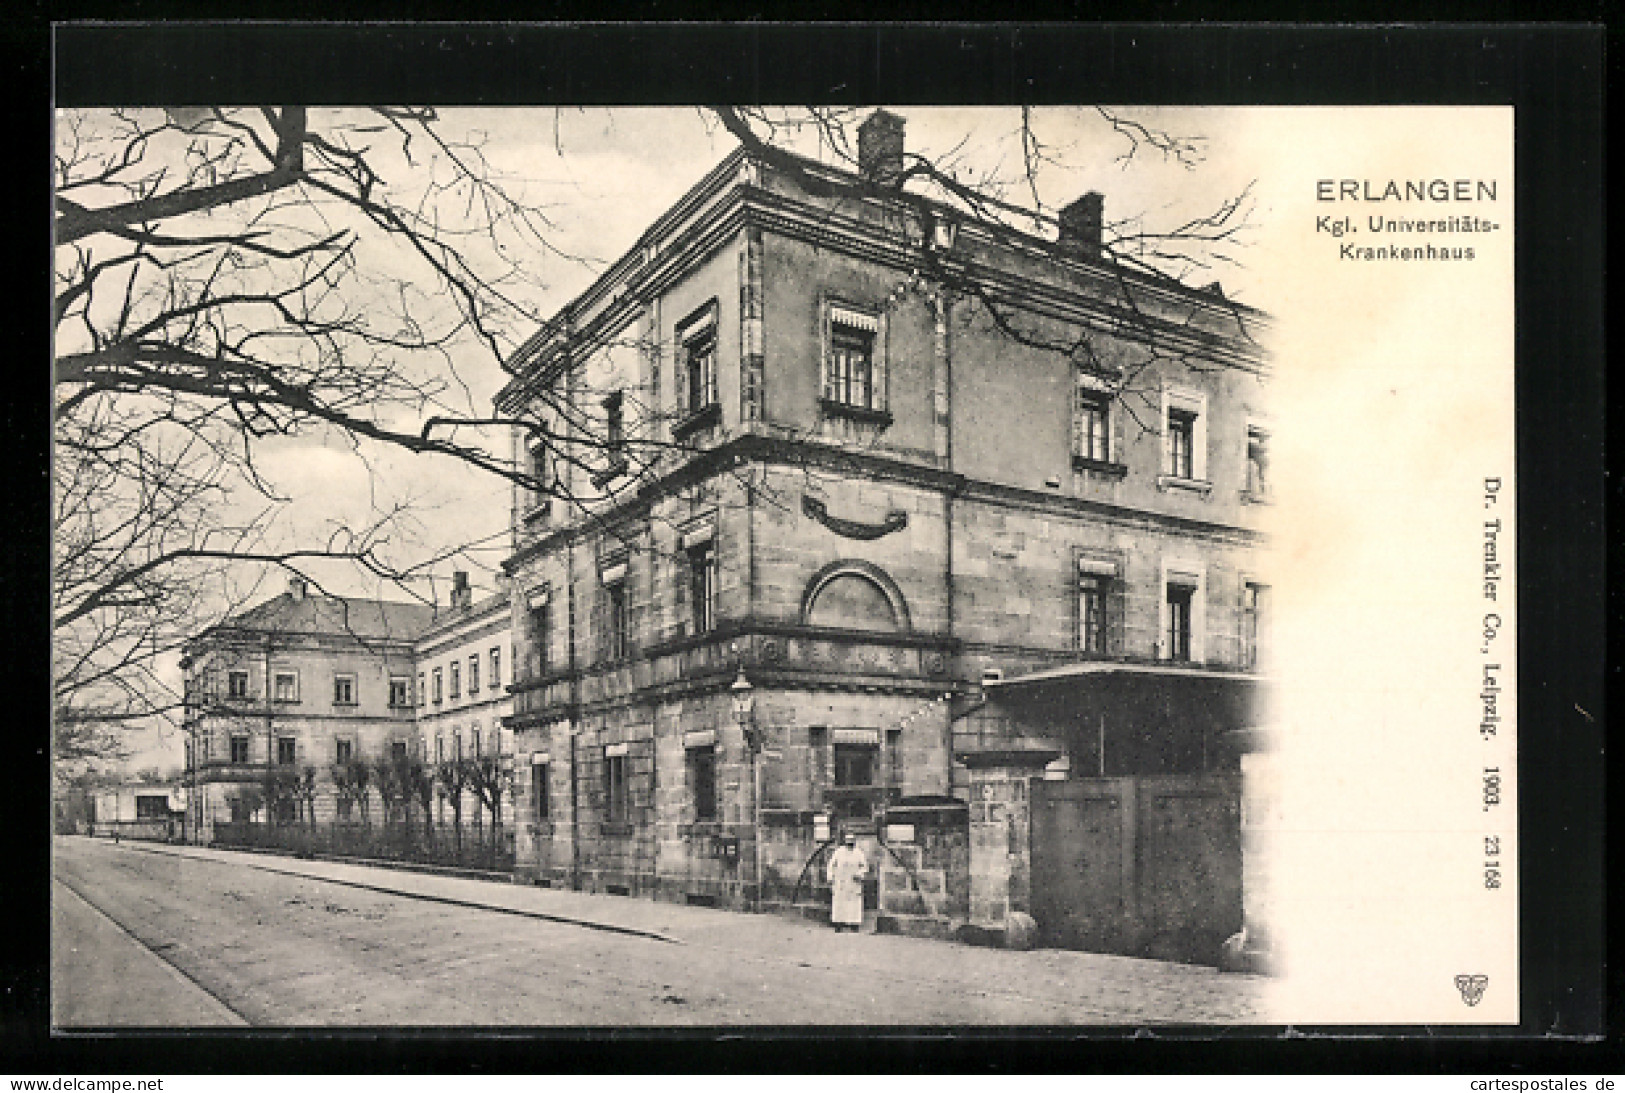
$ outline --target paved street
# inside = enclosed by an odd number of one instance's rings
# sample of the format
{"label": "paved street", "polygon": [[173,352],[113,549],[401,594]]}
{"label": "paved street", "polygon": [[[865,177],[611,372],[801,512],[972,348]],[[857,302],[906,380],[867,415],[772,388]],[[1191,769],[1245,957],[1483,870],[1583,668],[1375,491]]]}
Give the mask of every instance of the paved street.
{"label": "paved street", "polygon": [[1260,1022],[1265,981],[1192,966],[1055,950],[1020,953],[894,936],[842,934],[799,920],[361,866],[194,848],[67,838],[56,840],[53,867],[53,1014],[59,1027],[150,1024],[551,1026],[1224,1024]]}

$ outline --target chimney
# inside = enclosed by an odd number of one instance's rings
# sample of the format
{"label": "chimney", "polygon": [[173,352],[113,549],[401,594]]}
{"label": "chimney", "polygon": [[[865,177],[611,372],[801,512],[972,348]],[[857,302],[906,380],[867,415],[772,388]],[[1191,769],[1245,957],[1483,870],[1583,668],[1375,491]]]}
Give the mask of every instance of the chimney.
{"label": "chimney", "polygon": [[307,582],[302,576],[294,575],[289,578],[288,589],[291,599],[295,601],[302,601],[306,598],[307,588]]}
{"label": "chimney", "polygon": [[465,610],[471,605],[471,594],[466,571],[459,570],[453,572],[453,581],[450,596],[450,605],[453,610]]}
{"label": "chimney", "polygon": [[858,155],[860,172],[867,178],[883,184],[893,183],[903,170],[904,135],[905,123],[903,118],[878,108],[858,128]]}
{"label": "chimney", "polygon": [[1059,215],[1059,245],[1065,251],[1092,260],[1100,258],[1102,244],[1103,194],[1091,190],[1071,204],[1062,209]]}

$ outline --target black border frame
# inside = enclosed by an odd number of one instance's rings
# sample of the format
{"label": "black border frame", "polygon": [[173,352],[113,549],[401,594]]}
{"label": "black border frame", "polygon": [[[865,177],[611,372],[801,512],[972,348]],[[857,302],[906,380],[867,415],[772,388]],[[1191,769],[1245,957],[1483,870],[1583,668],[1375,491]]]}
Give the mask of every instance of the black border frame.
{"label": "black border frame", "polygon": [[[57,25],[45,53],[53,102],[64,105],[284,101],[362,103],[392,98],[491,105],[839,101],[852,103],[1511,104],[1517,108],[1518,423],[1523,1022],[1518,1028],[1282,1030],[1253,1029],[1115,1030],[1083,1035],[1045,1030],[925,1029],[877,1035],[803,1029],[729,1035],[624,1031],[471,1038],[467,1032],[265,1032],[246,1040],[206,1034],[52,1038],[46,1033],[48,919],[42,899],[5,955],[3,1009],[7,1069],[17,1073],[466,1070],[904,1072],[1382,1070],[1421,1072],[1618,1070],[1617,1044],[1603,1038],[1604,610],[1603,129],[1605,32],[1599,24],[1374,26],[575,24],[83,24]],[[31,841],[48,786],[46,750],[31,748],[22,792],[6,807],[24,875],[42,882],[49,866],[47,840]],[[23,546],[1,586],[14,617],[45,619],[46,554]],[[48,425],[26,383],[24,408],[12,404],[8,434],[28,467],[48,460]],[[48,527],[43,490],[8,493],[13,527]],[[23,705],[21,725],[39,725],[44,701]],[[40,660],[32,641],[11,663]]]}

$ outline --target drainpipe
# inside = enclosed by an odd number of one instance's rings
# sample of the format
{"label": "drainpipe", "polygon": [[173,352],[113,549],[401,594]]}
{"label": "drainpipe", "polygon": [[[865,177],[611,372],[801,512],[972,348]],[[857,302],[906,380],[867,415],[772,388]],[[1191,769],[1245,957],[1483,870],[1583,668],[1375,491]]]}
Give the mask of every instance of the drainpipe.
{"label": "drainpipe", "polygon": [[[264,652],[263,700],[265,709],[267,740],[266,779],[270,777],[271,762],[274,754],[274,710],[272,704],[272,640],[268,638],[265,643]],[[269,802],[264,800],[262,791],[262,807],[266,810],[265,821],[271,821]]]}
{"label": "drainpipe", "polygon": [[570,792],[572,852],[571,887],[578,892],[581,888],[580,863],[580,846],[578,789],[577,729],[573,724],[569,733],[570,746],[570,771],[571,775]]}

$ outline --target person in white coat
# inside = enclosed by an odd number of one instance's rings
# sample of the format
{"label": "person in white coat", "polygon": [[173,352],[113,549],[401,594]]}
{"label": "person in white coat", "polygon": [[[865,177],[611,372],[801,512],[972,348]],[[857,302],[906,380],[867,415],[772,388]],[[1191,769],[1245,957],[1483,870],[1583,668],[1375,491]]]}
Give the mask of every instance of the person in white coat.
{"label": "person in white coat", "polygon": [[856,847],[855,835],[848,831],[843,838],[843,843],[831,856],[826,868],[826,878],[832,889],[831,922],[837,932],[847,928],[855,932],[861,928],[863,908],[863,881],[868,873],[868,862],[865,854]]}

